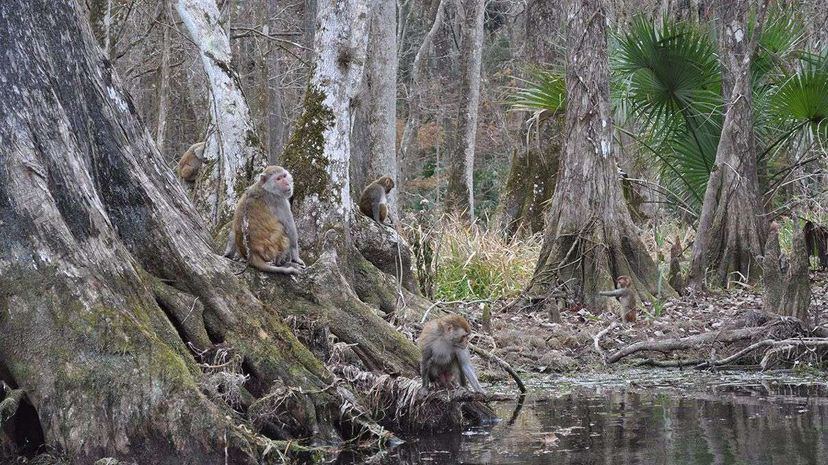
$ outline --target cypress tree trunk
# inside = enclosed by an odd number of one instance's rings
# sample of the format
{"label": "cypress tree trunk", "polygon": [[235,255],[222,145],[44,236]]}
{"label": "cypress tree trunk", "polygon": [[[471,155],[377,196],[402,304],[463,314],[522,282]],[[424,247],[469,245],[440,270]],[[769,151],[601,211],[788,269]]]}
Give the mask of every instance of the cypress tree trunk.
{"label": "cypress tree trunk", "polygon": [[758,180],[753,124],[751,62],[766,11],[767,1],[762,2],[753,31],[748,35],[749,0],[737,0],[730,2],[717,2],[720,25],[719,35],[720,55],[723,67],[723,86],[727,108],[714,166],[706,188],[698,230],[693,248],[688,283],[691,288],[704,288],[708,270],[714,273],[713,279],[716,284],[725,286],[729,278],[755,280],[761,276],[761,267],[755,258],[761,256],[768,231]]}
{"label": "cypress tree trunk", "polygon": [[[637,291],[644,298],[651,298],[658,288],[656,266],[647,252],[625,204],[617,172],[612,143],[612,125],[609,97],[609,81],[605,6],[602,0],[569,0],[566,5],[569,22],[567,28],[568,45],[566,87],[565,145],[551,206],[548,213],[543,245],[534,275],[526,293],[531,303],[553,305],[552,293],[560,292],[559,286],[569,290],[569,297],[591,306],[608,306],[610,301],[598,295],[598,291],[613,289],[614,278],[620,275],[630,276]],[[673,290],[664,284],[666,294],[672,294]]]}

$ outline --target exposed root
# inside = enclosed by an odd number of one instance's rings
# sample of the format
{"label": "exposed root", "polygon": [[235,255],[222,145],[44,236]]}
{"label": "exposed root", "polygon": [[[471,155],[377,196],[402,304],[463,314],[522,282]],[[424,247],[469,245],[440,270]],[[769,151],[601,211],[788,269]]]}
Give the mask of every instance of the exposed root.
{"label": "exposed root", "polygon": [[24,395],[23,389],[10,389],[4,382],[1,387],[5,390],[5,398],[0,403],[0,426],[15,414]]}
{"label": "exposed root", "polygon": [[469,345],[470,350],[488,361],[493,361],[502,368],[510,375],[517,385],[521,393],[526,393],[526,388],[521,379],[510,365],[505,361],[492,353],[473,345]]}
{"label": "exposed root", "polygon": [[464,389],[442,390],[426,392],[418,380],[401,377],[393,377],[386,374],[378,375],[345,365],[330,367],[333,372],[354,386],[356,390],[363,393],[369,412],[383,425],[396,431],[411,432],[427,431],[432,432],[442,432],[456,430],[465,425],[485,423],[495,418],[494,412],[482,402],[502,398],[473,392]]}
{"label": "exposed root", "polygon": [[[658,360],[646,359],[639,363],[647,366],[670,367],[693,366],[700,369],[738,364],[749,357],[754,365],[761,358],[759,365],[763,370],[770,368],[775,363],[788,362],[794,364],[807,359],[821,364],[828,349],[817,350],[823,348],[828,348],[828,338],[808,337],[800,320],[788,317],[781,317],[769,320],[763,326],[712,332],[682,338],[642,341],[620,349],[607,358],[607,363],[614,363],[627,356],[646,351],[669,353],[685,350],[697,351],[707,349],[712,353],[714,344],[732,344],[744,341],[755,341],[760,338],[759,342],[754,342],[724,358],[704,360],[697,357],[675,358],[671,360]],[[610,329],[612,325],[603,331],[599,335]],[[598,345],[598,335],[594,343]]]}
{"label": "exposed root", "polygon": [[601,357],[602,361],[607,365],[607,359],[606,352],[602,349],[600,345],[600,341],[607,333],[611,331],[618,326],[618,321],[613,321],[606,328],[598,332],[593,338],[593,346],[596,351]]}
{"label": "exposed root", "polygon": [[244,384],[249,380],[250,376],[243,373],[242,367],[243,359],[240,354],[234,353],[232,348],[224,346],[218,346],[199,352],[190,344],[190,349],[195,352],[198,358],[203,362],[198,364],[205,374],[198,384],[207,396],[215,401],[220,401],[237,411],[242,411]]}

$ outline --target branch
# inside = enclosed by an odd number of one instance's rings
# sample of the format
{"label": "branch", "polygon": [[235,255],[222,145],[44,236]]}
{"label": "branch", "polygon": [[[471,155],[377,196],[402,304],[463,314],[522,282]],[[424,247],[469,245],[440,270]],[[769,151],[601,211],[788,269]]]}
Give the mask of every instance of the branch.
{"label": "branch", "polygon": [[517,374],[507,362],[490,352],[484,350],[476,346],[469,344],[471,351],[489,361],[493,361],[506,371],[510,375],[517,385],[521,393],[525,393],[526,389],[525,385]]}

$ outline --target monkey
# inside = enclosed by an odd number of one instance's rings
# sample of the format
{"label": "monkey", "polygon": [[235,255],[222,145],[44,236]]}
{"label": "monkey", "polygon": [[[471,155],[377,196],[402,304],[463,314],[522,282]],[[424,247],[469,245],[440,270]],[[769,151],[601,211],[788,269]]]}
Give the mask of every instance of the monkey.
{"label": "monkey", "polygon": [[632,282],[630,277],[621,275],[615,280],[618,288],[612,291],[602,291],[598,293],[603,296],[614,297],[619,301],[623,308],[623,319],[628,322],[635,322],[637,317],[636,312],[636,300],[635,293],[632,288]]}
{"label": "monkey", "polygon": [[465,318],[459,315],[450,315],[427,322],[416,342],[422,353],[420,368],[423,388],[428,390],[432,381],[445,388],[454,387],[455,377],[461,386],[466,387],[468,383],[475,392],[484,392],[478,380],[474,369],[471,363],[468,345],[471,329]]}
{"label": "monkey", "polygon": [[362,192],[358,204],[360,211],[365,215],[371,218],[382,225],[387,217],[391,224],[394,224],[389,214],[387,200],[387,195],[395,186],[393,179],[388,176],[382,176],[368,185]]}
{"label": "monkey", "polygon": [[676,290],[679,295],[683,295],[684,291],[684,287],[683,278],[681,274],[680,258],[683,251],[679,236],[676,236],[675,241],[672,246],[670,252],[669,278],[668,279],[669,284]]}
{"label": "monkey", "polygon": [[203,163],[203,159],[200,157],[203,155],[205,144],[203,141],[190,146],[184,153],[178,162],[177,171],[178,174],[185,182],[190,183],[194,182],[199,171]]}
{"label": "monkey", "polygon": [[245,191],[236,208],[224,256],[231,258],[238,256],[247,259],[248,264],[261,271],[274,273],[297,274],[305,264],[299,256],[298,235],[288,199],[293,195],[293,177],[284,167],[271,165],[265,168],[256,182]]}
{"label": "monkey", "polygon": [[803,229],[809,259],[812,255],[818,258],[819,265],[823,271],[828,269],[828,228],[807,220]]}

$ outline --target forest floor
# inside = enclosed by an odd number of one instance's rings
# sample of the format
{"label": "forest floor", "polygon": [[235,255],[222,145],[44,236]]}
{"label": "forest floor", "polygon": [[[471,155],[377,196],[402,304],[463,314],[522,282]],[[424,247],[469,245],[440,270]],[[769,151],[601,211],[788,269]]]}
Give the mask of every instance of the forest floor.
{"label": "forest floor", "polygon": [[[532,378],[554,373],[570,375],[616,371],[636,363],[636,355],[626,358],[615,364],[606,365],[601,355],[594,347],[594,336],[619,319],[608,312],[596,315],[585,309],[561,312],[562,324],[551,323],[546,312],[502,312],[497,309],[504,307],[506,302],[493,306],[491,332],[484,331],[479,318],[480,310],[473,305],[459,305],[452,310],[468,315],[476,333],[472,340],[473,344],[498,356],[507,362],[524,377]],[[740,325],[739,321],[762,309],[762,288],[747,288],[685,296],[664,302],[660,316],[655,317],[651,305],[639,310],[639,320],[634,323],[623,323],[604,334],[601,339],[601,346],[606,354],[640,341],[687,337],[726,328],[734,329]],[[828,324],[828,272],[811,271],[812,292],[811,315],[817,315],[816,324]],[[510,376],[496,365],[477,358],[475,362],[479,370],[481,381],[495,382],[508,381]],[[681,356],[692,356],[704,359],[710,357],[710,345],[694,352],[683,351]],[[722,357],[734,351],[720,344],[715,357]],[[670,360],[671,354],[658,355],[653,358]]]}

